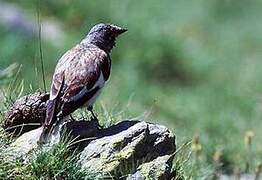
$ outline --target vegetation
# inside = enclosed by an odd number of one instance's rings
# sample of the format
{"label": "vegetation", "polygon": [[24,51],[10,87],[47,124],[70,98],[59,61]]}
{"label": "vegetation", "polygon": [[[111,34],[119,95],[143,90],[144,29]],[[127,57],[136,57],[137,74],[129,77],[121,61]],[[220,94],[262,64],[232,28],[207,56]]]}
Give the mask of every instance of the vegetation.
{"label": "vegetation", "polygon": [[78,160],[76,155],[69,155],[68,150],[65,143],[60,143],[48,151],[44,152],[40,152],[36,153],[36,158],[24,164],[22,160],[16,160],[8,159],[7,153],[4,153],[2,148],[1,150],[0,165],[0,179],[33,179],[31,180],[41,179],[94,179],[94,175],[85,171],[81,170],[81,167],[77,164],[77,160]]}
{"label": "vegetation", "polygon": [[[193,138],[191,149],[188,145],[180,151],[174,170],[184,179],[195,177],[199,179],[221,173],[237,174],[242,173],[248,173],[255,174],[262,160],[262,125],[261,121],[262,115],[261,101],[262,85],[262,56],[261,52],[262,44],[261,24],[262,12],[260,8],[262,4],[260,0],[227,0],[195,1],[174,0],[154,1],[150,0],[138,1],[124,1],[117,0],[105,1],[101,0],[91,1],[80,0],[74,1],[57,1],[47,0],[40,3],[41,20],[56,20],[65,33],[60,43],[42,39],[42,43],[44,66],[47,84],[49,88],[51,79],[56,62],[63,53],[77,43],[84,36],[91,26],[99,22],[109,22],[124,26],[130,29],[128,33],[119,38],[117,45],[112,54],[113,63],[112,76],[95,107],[102,118],[112,119],[113,114],[120,120],[124,111],[124,117],[133,117],[145,114],[146,120],[164,124],[174,130],[179,146]],[[43,89],[38,39],[37,35],[29,36],[24,32],[0,24],[0,69],[4,69],[13,63],[17,63],[16,71],[13,64],[9,70],[15,73],[0,73],[1,96],[5,96],[9,103],[19,95],[26,94],[40,88]],[[37,0],[7,0],[23,9],[28,18],[35,20],[37,16]],[[31,168],[43,166],[39,164],[42,154],[36,165],[22,166],[18,163],[5,166],[0,163],[1,167],[12,168],[17,167],[20,173],[40,173]],[[0,168],[0,177],[7,177],[1,174],[9,171]],[[17,93],[13,93],[10,88],[10,84],[17,89]],[[7,143],[4,137],[1,141],[2,149]],[[1,101],[1,113],[5,109]],[[75,172],[75,168],[69,171]],[[84,175],[80,171],[79,176]]]}

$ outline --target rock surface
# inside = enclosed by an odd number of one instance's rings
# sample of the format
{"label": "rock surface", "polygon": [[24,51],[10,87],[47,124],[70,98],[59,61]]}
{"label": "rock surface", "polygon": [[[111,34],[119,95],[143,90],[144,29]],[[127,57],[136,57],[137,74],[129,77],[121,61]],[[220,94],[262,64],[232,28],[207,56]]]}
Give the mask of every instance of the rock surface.
{"label": "rock surface", "polygon": [[5,114],[4,116],[4,120],[3,127],[7,132],[14,133],[14,135],[20,135],[31,130],[38,128],[44,120],[45,119],[46,105],[47,102],[49,98],[49,94],[38,92],[35,93],[27,96],[24,96],[18,99],[10,108]]}
{"label": "rock surface", "polygon": [[119,178],[126,175],[134,173],[137,175],[139,174],[143,177],[147,177],[149,172],[153,176],[161,178],[170,176],[171,164],[168,160],[172,156],[168,156],[175,152],[175,136],[164,126],[141,122],[124,121],[105,130],[101,130],[102,137],[97,137],[97,139],[91,141],[84,149],[81,153],[80,159],[79,161],[83,167],[95,172],[105,174],[103,175],[109,174]]}
{"label": "rock surface", "polygon": [[15,141],[11,144],[9,148],[6,149],[6,150],[10,155],[10,159],[14,159],[18,158],[23,159],[27,159],[27,157],[34,149],[38,147],[38,145],[37,143],[40,137],[42,131],[42,127],[38,128],[29,132],[25,133],[22,135]]}
{"label": "rock surface", "polygon": [[[68,122],[61,128],[60,135],[56,135],[59,139],[61,134],[67,134],[75,141],[71,144],[71,148],[75,149],[77,148],[80,154],[79,162],[82,166],[83,169],[88,169],[88,171],[99,173],[102,177],[109,176],[118,179],[121,177],[124,179],[140,180],[141,179],[170,179],[173,156],[176,149],[175,142],[175,136],[164,126],[138,121],[123,121],[108,128],[100,129],[98,123],[94,121],[76,121],[72,122]],[[20,156],[27,156],[37,145],[37,141],[41,132],[41,128],[22,134],[11,146],[13,152]]]}
{"label": "rock surface", "polygon": [[164,180],[171,179],[171,172],[173,157],[174,159],[173,155],[167,155],[163,156],[160,156],[149,162],[144,163],[139,166],[134,174],[128,176],[127,179],[127,180],[131,180],[150,179],[159,179]]}

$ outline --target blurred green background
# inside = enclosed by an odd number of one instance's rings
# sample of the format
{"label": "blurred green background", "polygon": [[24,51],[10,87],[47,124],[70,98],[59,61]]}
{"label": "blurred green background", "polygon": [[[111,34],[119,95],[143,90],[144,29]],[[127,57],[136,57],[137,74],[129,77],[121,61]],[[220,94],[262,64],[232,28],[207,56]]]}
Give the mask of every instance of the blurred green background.
{"label": "blurred green background", "polygon": [[[218,150],[222,152],[224,170],[233,171],[234,164],[244,167],[246,160],[246,148],[244,143],[245,131],[252,131],[254,135],[254,140],[252,144],[253,159],[256,163],[262,159],[262,59],[262,1],[258,0],[164,0],[160,1],[154,0],[133,1],[111,0],[106,1],[102,0],[91,1],[83,0],[67,0],[61,1],[46,0],[40,2],[40,12],[42,27],[42,43],[44,66],[48,88],[50,87],[51,78],[56,62],[63,53],[72,47],[82,39],[93,25],[100,22],[109,22],[125,27],[130,30],[118,39],[116,48],[112,52],[113,65],[111,78],[98,101],[97,106],[103,104],[108,110],[125,111],[130,118],[149,113],[148,120],[166,125],[176,133],[178,142],[182,143],[190,139],[195,135],[199,135],[202,146],[203,159],[211,164],[214,152]],[[0,2],[1,11],[0,16],[0,69],[4,69],[13,63],[22,64],[18,78],[24,79],[25,89],[24,94],[30,91],[30,86],[34,89],[43,88],[41,76],[41,66],[39,55],[39,49],[37,19],[38,0],[8,0]],[[1,88],[5,88],[11,78],[1,79]],[[17,13],[17,17],[12,19],[13,13]]]}

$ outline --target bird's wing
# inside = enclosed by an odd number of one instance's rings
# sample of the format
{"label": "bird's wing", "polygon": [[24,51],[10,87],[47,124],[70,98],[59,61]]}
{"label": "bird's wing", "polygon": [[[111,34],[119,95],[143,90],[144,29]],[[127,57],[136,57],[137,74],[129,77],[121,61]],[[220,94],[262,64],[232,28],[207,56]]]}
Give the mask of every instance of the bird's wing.
{"label": "bird's wing", "polygon": [[110,67],[111,63],[108,55],[103,51],[97,48],[92,47],[88,48],[82,48],[81,46],[77,46],[70,50],[61,57],[57,65],[53,78],[53,82],[51,87],[50,98],[50,104],[47,109],[47,115],[45,121],[45,125],[52,125],[56,119],[56,115],[61,112],[63,117],[73,112],[80,107],[86,102],[93,97],[100,88],[95,86],[101,74],[103,75],[104,80],[108,80],[110,73]]}
{"label": "bird's wing", "polygon": [[99,65],[103,74],[103,76],[106,82],[108,80],[110,75],[111,69],[111,59],[109,55],[103,56],[104,60],[103,58],[102,61],[99,62]]}
{"label": "bird's wing", "polygon": [[[110,66],[111,64],[109,56],[103,51],[97,48],[90,48],[86,53],[82,54],[82,56],[79,60],[78,67],[78,71],[75,71],[69,79],[71,79],[70,82],[66,82],[67,87],[64,94],[62,98],[63,103],[63,107],[61,108],[63,116],[66,116],[85,104],[89,100],[94,96],[101,87],[99,87],[99,81],[105,81],[109,78],[110,72]],[[65,73],[68,75],[69,73]],[[101,78],[102,75],[102,80]]]}
{"label": "bird's wing", "polygon": [[50,96],[49,100],[47,104],[46,116],[45,121],[43,124],[47,127],[53,124],[56,118],[56,114],[58,113],[58,110],[61,105],[60,98],[62,96],[66,86],[65,87],[65,82],[64,69],[68,66],[68,62],[72,59],[75,59],[77,56],[77,50],[78,49],[74,48],[65,53],[59,60],[54,73],[52,83],[50,92]]}
{"label": "bird's wing", "polygon": [[65,66],[68,68],[63,68],[64,70],[65,81],[63,95],[59,98],[62,105],[59,109],[64,117],[65,116],[73,112],[77,109],[85,104],[89,100],[93,97],[100,88],[98,85],[99,78],[103,75],[102,82],[108,79],[110,72],[110,63],[109,56],[103,51],[95,47],[91,47],[87,49],[81,50],[80,51],[77,56],[74,56],[74,59],[70,61],[69,65]]}

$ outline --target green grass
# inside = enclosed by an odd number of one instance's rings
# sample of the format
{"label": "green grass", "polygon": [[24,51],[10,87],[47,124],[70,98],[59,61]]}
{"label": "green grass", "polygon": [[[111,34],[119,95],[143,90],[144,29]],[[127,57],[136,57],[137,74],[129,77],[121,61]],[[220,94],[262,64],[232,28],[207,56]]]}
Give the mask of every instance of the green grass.
{"label": "green grass", "polygon": [[0,160],[0,179],[30,179],[34,180],[39,179],[89,179],[95,179],[95,177],[100,177],[95,174],[94,175],[86,170],[82,170],[80,166],[77,161],[78,159],[78,155],[69,151],[67,147],[67,143],[59,143],[47,151],[38,151],[34,152],[33,159],[28,162],[25,162],[21,160],[16,160],[8,159],[7,154],[1,146],[0,153],[1,151]]}

